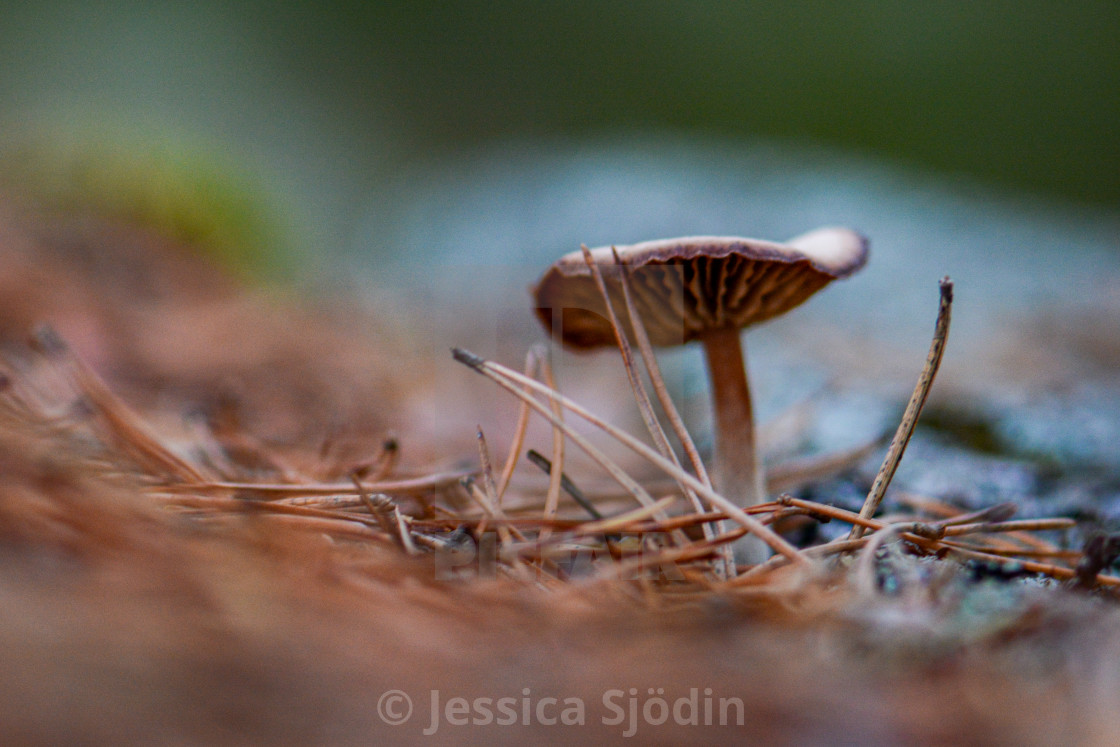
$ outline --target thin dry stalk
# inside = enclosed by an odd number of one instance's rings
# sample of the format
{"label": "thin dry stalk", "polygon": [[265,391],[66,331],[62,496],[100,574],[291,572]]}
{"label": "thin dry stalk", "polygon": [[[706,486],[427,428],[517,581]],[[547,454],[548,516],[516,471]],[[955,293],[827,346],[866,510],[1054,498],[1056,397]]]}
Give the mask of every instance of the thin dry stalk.
{"label": "thin dry stalk", "polygon": [[408,522],[397,506],[394,505],[393,517],[394,517],[396,524],[397,535],[401,542],[403,548],[408,555],[415,555],[419,552],[412,540],[413,535]]}
{"label": "thin dry stalk", "polygon": [[[357,490],[352,484],[338,483],[311,483],[294,485],[280,484],[216,481],[212,482],[202,481],[191,483],[179,483],[153,486],[149,492],[170,494],[228,492],[252,493],[271,499],[289,498],[301,496],[320,496],[357,495]],[[364,486],[368,491],[391,494],[418,495],[454,485],[464,478],[477,475],[477,469],[450,473],[438,473],[422,477],[369,483]]]}
{"label": "thin dry stalk", "polygon": [[386,530],[387,538],[393,540],[410,554],[416,554],[416,549],[411,540],[411,533],[403,517],[398,511],[394,512],[394,525],[387,528],[376,516],[367,518],[365,516],[272,502],[266,502],[220,497],[195,496],[159,497],[154,498],[168,506],[206,513],[216,517],[224,514],[245,513],[252,513],[256,515],[284,515],[356,523],[371,528],[375,527]]}
{"label": "thin dry stalk", "polygon": [[1070,563],[1075,563],[1085,554],[1080,551],[1074,550],[1031,550],[1020,548],[1008,549],[988,547],[971,543],[946,540],[942,544],[951,547],[1010,558],[1053,558]]}
{"label": "thin dry stalk", "polygon": [[281,518],[310,529],[364,539],[376,539],[380,541],[395,542],[393,534],[381,534],[374,530],[382,528],[375,519],[362,516],[342,514],[303,507],[225,498],[199,498],[185,497],[170,505],[183,508],[202,509],[206,512],[198,515],[198,519],[219,519],[239,513],[249,513],[258,517]]}
{"label": "thin dry stalk", "polygon": [[[500,368],[503,374],[510,371],[494,364],[490,364],[478,357],[459,349],[454,349],[453,353],[457,359],[480,373],[528,404],[533,410],[544,417],[572,440],[643,506],[652,506],[655,502],[649,493],[603,452],[544,407],[530,395],[511,383],[501,375],[486,367],[490,365]],[[552,389],[531,379],[524,378],[519,381],[525,387],[552,397],[570,409],[567,398]],[[687,544],[687,538],[681,533],[675,533],[673,538],[680,544]],[[666,518],[662,511],[658,518]],[[472,364],[473,360],[478,362],[478,367]]]}
{"label": "thin dry stalk", "polygon": [[[580,245],[584,260],[590,271],[600,293],[620,351],[628,380],[643,421],[660,454],[680,469],[680,462],[668,441],[666,434],[657,418],[634,361],[633,353],[627,336],[616,314],[600,268],[594,261],[586,245]],[[678,481],[678,485],[696,511],[703,511],[703,506],[696,495],[685,483]],[[724,576],[733,575],[733,568],[729,568],[725,563],[718,571]],[[704,525],[703,530],[706,538],[712,539],[714,535],[711,525]],[[616,251],[614,260],[619,264],[618,256]],[[729,550],[726,557],[731,558]]]}
{"label": "thin dry stalk", "polygon": [[[494,504],[492,497],[479,487],[476,481],[468,478],[464,486],[468,494],[480,507],[487,518],[498,520],[497,528],[498,536],[502,545],[503,553],[507,552],[512,545],[514,539],[523,542],[527,539],[516,527],[509,524],[501,508]],[[516,576],[522,579],[528,579],[531,575],[516,555],[511,555],[509,562]]]}
{"label": "thin dry stalk", "polygon": [[586,523],[577,528],[577,534],[589,534],[614,533],[629,531],[626,527],[633,522],[639,521],[661,512],[666,509],[676,500],[676,496],[668,496],[657,501],[651,506],[638,508],[620,515],[604,520]]}
{"label": "thin dry stalk", "polygon": [[811,514],[831,519],[835,519],[867,528],[879,529],[886,525],[883,521],[864,518],[856,513],[832,506],[789,496],[783,494],[776,503],[785,506],[791,506],[805,509]]}
{"label": "thin dry stalk", "polygon": [[374,495],[365,489],[357,476],[352,474],[351,478],[359,492],[359,496],[365,506],[381,525],[384,531],[394,537],[402,549],[409,555],[413,555],[418,552],[412,541],[411,533],[398,507],[389,496],[382,494]]}
{"label": "thin dry stalk", "polygon": [[865,547],[872,537],[866,536],[858,540],[840,540],[831,542],[813,547],[807,548],[803,551],[809,555],[816,558],[823,558],[833,555],[851,552]]}
{"label": "thin dry stalk", "polygon": [[368,540],[372,539],[392,543],[393,539],[376,531],[371,527],[351,520],[341,519],[336,516],[328,517],[300,516],[295,515],[262,513],[260,517],[310,531],[317,532],[335,537],[341,537],[360,540]]}
{"label": "thin dry stalk", "polygon": [[[1016,512],[1018,507],[1014,503],[1006,502],[977,511],[965,513],[959,508],[932,498],[908,493],[898,493],[897,500],[923,512],[947,517],[932,524],[949,526],[955,524],[979,522],[1001,522],[1010,519]],[[1001,539],[985,538],[985,542],[997,545],[1002,549],[1011,550],[1027,548],[1043,553],[1058,551],[1057,547],[1043,539],[1025,532],[1009,532]]]}
{"label": "thin dry stalk", "polygon": [[[1000,522],[1012,519],[1018,508],[1014,503],[1004,502],[978,511],[966,512],[959,508],[932,498],[908,493],[898,493],[897,500],[922,512],[937,515],[945,518],[930,523],[930,526],[950,526],[967,523]],[[1045,552],[1057,549],[1049,543],[1025,533],[1017,532],[1010,532],[999,538],[989,537],[981,539],[987,546],[989,550],[1005,550],[1011,552],[1026,547]]]}
{"label": "thin dry stalk", "polygon": [[464,487],[469,496],[477,503],[484,513],[484,519],[479,522],[479,527],[484,528],[484,524],[487,518],[497,520],[496,527],[504,546],[508,546],[515,536],[518,541],[525,541],[525,537],[520,531],[504,520],[506,518],[499,508],[494,505],[489,495],[479,487],[475,480],[466,480]]}
{"label": "thin dry stalk", "polygon": [[[390,434],[383,442],[380,451],[374,459],[353,466],[349,469],[349,473],[361,479],[368,479],[374,481],[386,479],[395,470],[400,458],[400,445],[398,439]],[[324,449],[329,448],[329,442],[325,442]]]}
{"label": "thin dry stalk", "polygon": [[986,523],[977,523],[949,526],[944,528],[944,536],[949,537],[980,533],[1018,532],[1069,530],[1076,527],[1076,523],[1073,519],[1065,518],[1053,518],[1049,519],[1023,520]]}
{"label": "thin dry stalk", "polygon": [[631,524],[621,531],[638,534],[660,532],[664,533],[676,529],[682,529],[702,524],[708,522],[715,522],[727,520],[726,514],[715,512],[708,512],[701,514],[688,514],[671,518],[664,521],[653,520],[649,521],[642,521]]}
{"label": "thin dry stalk", "polygon": [[633,300],[631,284],[632,267],[620,257],[617,251],[612,246],[612,254],[616,263],[620,268],[621,286],[625,305],[632,330],[656,396],[662,408],[682,446],[698,479],[704,484],[710,487],[711,481],[698,451],[685,425],[668,392],[644,324]]}
{"label": "thin dry stalk", "polygon": [[[746,513],[739,507],[676,466],[646,445],[623,431],[603,421],[578,404],[558,393],[552,392],[564,407],[608,434],[667,474],[684,481],[713,506],[727,513],[730,518],[744,526],[777,552],[800,566],[809,567],[809,561],[792,545]],[[544,395],[549,395],[550,391],[537,382],[521,377],[518,373],[498,364],[488,361],[461,349],[454,349],[453,353],[456,359],[493,381],[516,396],[522,396],[521,390],[516,387],[513,382],[524,385]],[[548,411],[532,400],[534,409],[552,422],[558,423]],[[573,440],[577,439],[590,446],[579,434],[564,426],[566,432]],[[591,446],[590,456],[605,458],[598,450]],[[622,473],[626,481],[633,482],[631,478]],[[618,466],[606,459],[613,467]]]}
{"label": "thin dry stalk", "polygon": [[[866,519],[857,514],[833,507],[783,495],[778,503],[807,508],[824,516],[849,522],[865,528],[897,532],[901,538],[929,552],[935,552],[943,549],[969,559],[998,563],[1006,562],[1008,557],[988,551],[968,548],[960,543],[931,538],[930,534],[944,534],[955,529],[967,528],[969,532],[957,532],[963,534],[971,533],[975,528],[984,527],[983,531],[1007,531],[1021,534],[1027,526],[1048,530],[1073,526],[1070,519],[1053,519],[990,523],[949,527],[926,524],[920,522],[889,524],[880,520]],[[768,573],[786,564],[787,558],[775,557],[726,583],[727,587],[755,584]],[[1076,572],[1071,569],[1051,564],[1036,562],[1015,557],[1023,570],[1063,580],[1073,578]],[[817,557],[863,548],[870,537],[857,540],[836,541],[804,551],[809,555]],[[1111,586],[1120,585],[1120,578],[1100,574],[1095,578],[1099,584]],[[994,515],[1006,514],[1006,508],[997,505]]]}
{"label": "thin dry stalk", "polygon": [[[522,400],[520,404],[512,441],[496,489],[497,499],[496,503],[500,506],[513,474],[522,449],[528,425],[530,413],[529,407]],[[526,356],[524,372],[527,377],[533,377],[538,370],[538,362],[542,357],[541,349],[534,345],[529,350]]]}
{"label": "thin dry stalk", "polygon": [[667,458],[675,460],[675,456],[664,431],[657,419],[650,400],[634,362],[633,354],[628,338],[620,324],[599,266],[593,259],[586,245],[581,245],[583,257],[601,296],[623,361],[625,371],[643,421],[657,448]]}
{"label": "thin dry stalk", "polygon": [[[167,506],[190,509],[217,514],[247,513],[251,512],[284,514],[328,518],[340,518],[340,513],[309,507],[225,497],[203,496],[154,497],[157,502]],[[375,518],[358,515],[352,515],[347,519],[370,526],[381,526]]]}
{"label": "thin dry stalk", "polygon": [[[496,486],[493,476],[492,465],[485,437],[481,426],[476,426],[476,433],[483,483],[486,495],[495,508],[499,510]],[[478,526],[479,534],[485,532],[486,524],[486,516]]]}
{"label": "thin dry stalk", "polygon": [[[629,320],[652,386],[662,408],[686,454],[698,479],[707,487],[712,488],[712,483],[693,441],[668,392],[644,324],[633,300],[630,266],[622,260],[616,249],[612,246],[612,254],[615,264],[619,269],[621,287],[625,306]],[[639,377],[635,370],[631,383],[640,406],[644,400],[650,416],[665,445],[662,453],[681,466],[657,419]],[[586,247],[582,247],[586,261],[592,265],[621,348],[629,343],[623,330],[618,323],[597,266],[591,261]],[[722,567],[723,578],[730,578],[736,575],[734,554],[730,545],[721,545]],[[726,530],[721,522],[714,525],[704,524],[702,530],[706,539],[711,540]],[[681,488],[697,512],[702,512],[704,508],[696,494],[682,483]],[[632,353],[625,351],[624,357],[629,375],[633,368]],[[638,386],[634,387],[636,378]]]}
{"label": "thin dry stalk", "polygon": [[[867,519],[872,517],[878,509],[908,444],[941,362],[950,326],[953,295],[953,282],[947,277],[940,280],[940,297],[938,314],[930,350],[914,391],[907,405],[901,421],[870,491],[860,512],[861,517]],[[848,539],[859,539],[865,531],[862,526],[854,525]]]}
{"label": "thin dry stalk", "polygon": [[[585,495],[564,472],[560,470],[560,483],[563,490],[579,505],[590,514],[593,520],[600,520],[604,518],[600,511],[591,503]],[[535,450],[530,449],[526,455],[530,462],[551,476],[553,471],[552,462]]]}
{"label": "thin dry stalk", "polygon": [[[654,411],[651,401],[635,365],[633,353],[628,337],[615,312],[612,301],[600,269],[593,259],[586,245],[581,245],[584,260],[590,271],[600,293],[620,351],[628,380],[643,421],[655,445],[660,453],[680,468],[680,463]],[[683,482],[678,485],[688,498],[696,511],[702,511],[703,507],[698,498]],[[627,308],[632,323],[642,324],[634,312],[632,302]],[[618,254],[614,251],[615,265],[622,265]],[[706,532],[711,534],[711,527],[706,527]]]}
{"label": "thin dry stalk", "polygon": [[622,578],[651,569],[679,575],[684,570],[676,566],[684,563],[706,559],[716,555],[718,547],[709,541],[705,540],[682,547],[669,548],[656,552],[643,552],[604,568],[589,580],[590,584]]}
{"label": "thin dry stalk", "polygon": [[53,329],[44,326],[36,332],[34,340],[39,351],[58,366],[77,391],[82,393],[106,427],[111,440],[128,453],[155,470],[181,482],[201,482],[207,478],[202,472],[167,448],[149,428],[146,423],[115,395],[93,370],[77,355]]}
{"label": "thin dry stalk", "polygon": [[[879,530],[889,527],[893,527],[912,530],[917,529],[925,534],[929,534],[930,526],[919,522],[911,522],[907,524],[889,524],[881,520],[864,518],[858,514],[837,507],[784,495],[776,502],[783,506],[791,506],[806,510],[810,515],[839,520],[868,529]],[[761,577],[785,565],[788,561],[784,557],[776,556],[738,576],[730,585],[749,584],[758,583]],[[865,545],[868,538],[861,538],[857,540],[838,540],[803,551],[815,557],[825,556],[860,548]],[[926,537],[905,532],[904,537],[924,546],[930,545],[931,540]],[[941,530],[935,526],[931,531],[935,533]]]}
{"label": "thin dry stalk", "polygon": [[[544,511],[544,519],[554,519],[557,514],[562,481],[565,447],[565,441],[562,429],[553,424],[552,464],[556,468],[549,471],[549,482]],[[551,391],[556,391],[556,384],[551,364],[548,355],[543,355],[540,360],[541,370],[547,386]],[[563,411],[555,397],[551,397],[549,403],[554,418],[559,422],[563,422]],[[547,526],[541,531],[545,540],[552,530]]]}
{"label": "thin dry stalk", "polygon": [[294,505],[316,506],[321,508],[342,509],[349,509],[361,507],[365,505],[360,497],[337,495],[327,496],[309,496],[277,499],[272,502]]}
{"label": "thin dry stalk", "polygon": [[[1068,580],[1076,578],[1076,571],[1070,568],[1027,560],[1017,560],[1018,565],[1025,571],[1044,575],[1061,580]],[[952,553],[962,558],[1003,564],[1007,562],[1006,558],[983,551],[968,550],[961,547],[949,545],[943,545]],[[1120,586],[1120,578],[1099,573],[1095,578],[1097,584],[1108,586]]]}
{"label": "thin dry stalk", "polygon": [[359,497],[370,513],[378,522],[384,531],[391,536],[395,534],[394,521],[389,517],[394,507],[390,499],[380,493],[376,501],[363,486],[357,476],[351,475],[352,480],[358,492]]}

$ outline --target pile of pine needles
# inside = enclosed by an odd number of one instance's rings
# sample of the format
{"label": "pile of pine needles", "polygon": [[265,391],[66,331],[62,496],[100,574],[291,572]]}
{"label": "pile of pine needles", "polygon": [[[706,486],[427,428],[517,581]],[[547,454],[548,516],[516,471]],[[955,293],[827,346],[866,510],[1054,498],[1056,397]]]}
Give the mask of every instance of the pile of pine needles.
{"label": "pile of pine needles", "polygon": [[[437,581],[496,576],[543,589],[623,582],[660,604],[669,599],[685,601],[716,593],[747,598],[796,598],[842,582],[855,589],[883,586],[880,562],[888,544],[916,557],[987,568],[990,573],[1047,578],[1091,588],[1120,586],[1120,578],[1100,573],[1109,564],[1102,548],[1088,554],[1059,547],[1036,533],[1074,528],[1071,518],[1014,520],[1015,505],[1006,503],[971,513],[929,498],[908,497],[911,513],[875,517],[937,373],[948,335],[952,297],[952,282],[943,279],[935,332],[928,359],[861,512],[786,495],[744,510],[713,490],[697,450],[668,395],[650,345],[629,298],[626,272],[620,273],[629,320],[646,373],[691,469],[686,469],[669,443],[638,370],[634,349],[614,311],[597,267],[589,261],[611,314],[628,379],[655,447],[604,421],[557,390],[545,348],[531,348],[523,373],[457,348],[453,358],[517,397],[521,404],[509,452],[496,468],[481,428],[477,434],[479,467],[470,471],[397,475],[397,443],[389,439],[378,456],[349,468],[347,481],[318,482],[243,433],[236,460],[202,424],[186,438],[171,444],[132,410],[50,329],[41,330],[24,356],[9,359],[0,397],[0,416],[9,426],[66,434],[73,459],[83,460],[90,472],[132,476],[155,503],[204,523],[247,513],[353,545],[391,546],[407,556],[431,556]],[[657,497],[569,423],[570,415],[587,422],[676,482],[677,489]],[[619,507],[617,495],[588,495],[565,469],[565,448],[574,443],[618,484],[634,505]],[[791,518],[851,524],[848,536],[810,547],[797,547],[776,530]],[[770,561],[750,567],[736,567],[731,545],[750,532],[775,550]],[[522,459],[525,431],[534,412],[549,422],[554,432],[551,459],[531,450]],[[543,469],[550,476],[545,496],[511,495],[512,476],[518,468]],[[264,483],[244,462],[273,464],[282,479]]]}

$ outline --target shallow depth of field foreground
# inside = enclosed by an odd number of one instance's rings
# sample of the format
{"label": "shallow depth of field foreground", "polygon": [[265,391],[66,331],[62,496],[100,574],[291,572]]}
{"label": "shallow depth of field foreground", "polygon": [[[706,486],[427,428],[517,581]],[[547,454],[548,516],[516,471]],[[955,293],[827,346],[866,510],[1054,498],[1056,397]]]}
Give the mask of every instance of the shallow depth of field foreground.
{"label": "shallow depth of field foreground", "polygon": [[[628,272],[596,265],[610,291],[632,378],[617,347],[582,367],[548,348],[544,331],[500,345],[519,354],[494,361],[465,338],[437,351],[410,336],[410,309],[373,309],[345,296],[257,289],[190,249],[153,231],[85,215],[45,213],[4,200],[0,206],[0,735],[2,743],[552,743],[633,739],[697,744],[746,739],[769,743],[1114,743],[1120,739],[1120,618],[1113,565],[1120,550],[1101,497],[1115,491],[1115,474],[1072,467],[999,430],[1019,412],[1060,429],[1064,409],[983,394],[1035,386],[1066,393],[1091,377],[1102,408],[1113,406],[1117,330],[1098,319],[1036,318],[1001,333],[1001,358],[967,363],[976,345],[954,348],[950,312],[983,302],[935,276],[924,279],[929,322],[913,356],[845,343],[822,354],[842,378],[758,427],[765,502],[727,501],[705,419],[688,413],[691,435],[671,423],[678,402],[660,399],[646,372],[655,361],[627,312]],[[838,449],[797,453],[820,413],[875,423],[867,437]],[[885,369],[918,388],[884,391],[885,411],[843,397],[872,390]],[[533,316],[535,306],[522,286],[494,303]],[[769,546],[760,563],[734,551],[748,532]],[[949,379],[934,378],[938,363],[963,355]],[[791,344],[815,345],[810,331]],[[846,292],[840,279],[823,295]]]}

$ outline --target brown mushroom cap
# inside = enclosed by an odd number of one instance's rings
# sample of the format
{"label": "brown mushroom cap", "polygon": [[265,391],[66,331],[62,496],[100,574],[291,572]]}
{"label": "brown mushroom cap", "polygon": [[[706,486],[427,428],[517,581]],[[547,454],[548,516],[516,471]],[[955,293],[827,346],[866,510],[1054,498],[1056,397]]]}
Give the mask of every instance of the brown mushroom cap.
{"label": "brown mushroom cap", "polygon": [[[700,236],[661,240],[616,247],[619,256],[631,269],[632,296],[652,343],[659,346],[677,345],[697,338],[712,329],[745,327],[770,319],[796,307],[833,280],[860,270],[867,258],[867,239],[846,228],[821,228],[781,244],[749,238]],[[532,290],[541,322],[551,330],[563,309],[562,341],[578,349],[615,345],[615,338],[599,291],[580,251],[569,253],[552,265]],[[619,284],[610,280],[619,277],[610,246],[591,250],[592,257],[602,270],[617,308],[622,309],[622,296]]]}

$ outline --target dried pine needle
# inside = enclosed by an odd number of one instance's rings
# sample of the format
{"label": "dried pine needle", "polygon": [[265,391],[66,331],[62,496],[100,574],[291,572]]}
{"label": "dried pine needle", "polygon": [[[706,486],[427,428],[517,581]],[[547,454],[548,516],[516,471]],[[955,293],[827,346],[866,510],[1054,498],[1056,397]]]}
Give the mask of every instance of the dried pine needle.
{"label": "dried pine needle", "polygon": [[[461,349],[455,349],[453,353],[456,359],[482,374],[516,396],[526,396],[512,382],[524,385],[542,394],[554,396],[569,410],[612,436],[633,451],[665,472],[686,483],[707,501],[727,513],[731,519],[743,525],[777,552],[799,565],[806,566],[810,563],[795,547],[747,514],[740,508],[633,437],[603,421],[573,401],[496,363],[490,362]],[[608,464],[618,472],[617,466],[573,431],[565,426],[565,432],[606,469]],[[559,423],[536,402],[530,405],[553,423]],[[612,473],[613,478],[633,483],[629,476]]]}
{"label": "dried pine needle", "polygon": [[[941,362],[949,332],[953,294],[953,282],[946,276],[940,282],[940,295],[939,308],[933,337],[927,359],[895,435],[890,444],[882,465],[860,512],[861,517],[867,519],[872,517],[878,509],[908,444]],[[864,534],[864,527],[854,524],[848,539],[858,539]]]}

